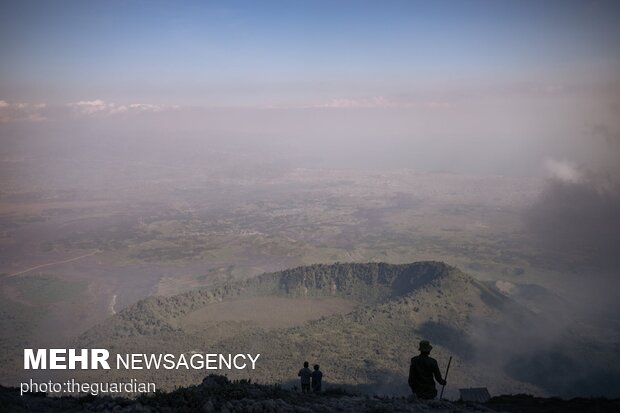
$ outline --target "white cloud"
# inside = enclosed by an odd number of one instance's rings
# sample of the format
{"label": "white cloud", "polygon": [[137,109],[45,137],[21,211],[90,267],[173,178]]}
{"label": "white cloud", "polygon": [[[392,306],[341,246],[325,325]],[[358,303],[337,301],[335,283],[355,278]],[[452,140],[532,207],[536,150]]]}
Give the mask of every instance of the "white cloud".
{"label": "white cloud", "polygon": [[547,159],[545,162],[545,167],[548,173],[554,178],[567,183],[579,183],[582,179],[582,174],[576,166],[569,162],[564,160],[560,161],[552,159]]}
{"label": "white cloud", "polygon": [[313,107],[322,108],[379,108],[392,107],[396,106],[395,104],[384,97],[380,96],[367,98],[357,99],[345,98],[333,99],[327,102],[316,105]]}
{"label": "white cloud", "polygon": [[4,100],[0,100],[0,122],[4,123],[11,122],[40,122],[48,119],[48,116],[53,114],[55,118],[62,117],[67,115],[67,109],[75,114],[82,116],[107,116],[128,114],[151,113],[179,109],[179,106],[165,105],[159,105],[148,103],[133,103],[120,105],[112,102],[107,102],[102,99],[94,99],[92,100],[84,100],[70,103],[59,106],[49,106],[45,103],[40,103],[20,102],[14,103]]}
{"label": "white cloud", "polygon": [[123,104],[119,105],[114,103],[108,103],[101,99],[81,101],[68,104],[68,106],[74,108],[78,113],[89,115],[113,115],[129,113],[159,112],[165,110],[178,109],[178,106],[160,105],[145,103],[139,103]]}
{"label": "white cloud", "polygon": [[0,100],[0,122],[4,123],[9,122],[39,122],[47,119],[41,111],[41,110],[46,108],[47,104],[43,103],[31,104],[33,103],[10,103],[4,100]]}
{"label": "white cloud", "polygon": [[385,96],[373,96],[375,97],[359,98],[340,98],[332,99],[326,102],[312,105],[305,107],[316,108],[328,108],[337,109],[360,108],[416,108],[439,109],[446,109],[452,107],[451,102],[439,101],[425,101],[405,100],[401,99],[397,100],[384,97]]}
{"label": "white cloud", "polygon": [[85,114],[93,114],[104,111],[107,111],[110,105],[106,104],[103,100],[97,99],[98,100],[83,101],[79,101],[74,103],[70,103],[68,106],[75,108],[78,111]]}

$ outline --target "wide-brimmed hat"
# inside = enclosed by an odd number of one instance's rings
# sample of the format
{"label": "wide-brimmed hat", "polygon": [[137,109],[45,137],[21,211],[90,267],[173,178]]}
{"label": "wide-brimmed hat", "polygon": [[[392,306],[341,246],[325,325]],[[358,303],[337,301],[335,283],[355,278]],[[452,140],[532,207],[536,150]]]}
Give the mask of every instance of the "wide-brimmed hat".
{"label": "wide-brimmed hat", "polygon": [[428,340],[421,340],[419,344],[419,351],[424,352],[430,352],[432,349],[433,348]]}

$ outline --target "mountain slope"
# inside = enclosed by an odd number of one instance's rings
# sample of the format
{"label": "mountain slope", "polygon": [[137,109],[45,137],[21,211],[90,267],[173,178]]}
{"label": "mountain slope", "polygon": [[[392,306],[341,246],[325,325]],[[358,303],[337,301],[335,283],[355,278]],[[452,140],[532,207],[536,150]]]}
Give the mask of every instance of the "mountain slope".
{"label": "mountain slope", "polygon": [[[350,386],[356,390],[375,393],[404,394],[408,392],[406,381],[410,357],[416,354],[419,339],[429,339],[435,347],[432,353],[444,369],[449,356],[453,357],[447,393],[454,395],[457,387],[488,386],[492,393],[543,393],[572,388],[570,374],[550,381],[546,370],[537,371],[536,361],[547,357],[551,350],[556,358],[570,360],[574,352],[587,348],[588,343],[581,343],[554,328],[554,323],[455,268],[440,262],[418,262],[413,264],[394,265],[382,263],[318,265],[265,274],[253,279],[205,288],[170,297],[151,297],[127,308],[81,336],[75,343],[76,347],[103,347],[119,353],[170,353],[209,352],[261,354],[256,371],[225,371],[232,378],[246,378],[265,383],[296,384],[296,371],[304,360],[321,364],[327,382]],[[274,318],[294,317],[290,307],[282,307],[283,302],[298,306],[321,306],[331,297],[351,302],[351,311],[326,315],[280,328],[265,328],[252,321],[252,314],[261,311]],[[152,371],[131,371],[131,377],[153,380],[164,390],[196,382],[204,375],[204,371]],[[248,316],[220,321],[208,317],[222,307],[219,303],[244,308]],[[609,360],[599,366],[605,369],[603,377],[616,377],[616,360]],[[125,372],[109,371],[107,375],[115,379]],[[261,308],[248,306],[248,302],[261,303]],[[188,318],[195,320],[190,329],[187,322]],[[569,380],[567,385],[557,386],[563,380]],[[204,323],[195,323],[197,314]],[[556,342],[572,344],[559,347]],[[552,337],[547,341],[541,341],[540,337]]]}

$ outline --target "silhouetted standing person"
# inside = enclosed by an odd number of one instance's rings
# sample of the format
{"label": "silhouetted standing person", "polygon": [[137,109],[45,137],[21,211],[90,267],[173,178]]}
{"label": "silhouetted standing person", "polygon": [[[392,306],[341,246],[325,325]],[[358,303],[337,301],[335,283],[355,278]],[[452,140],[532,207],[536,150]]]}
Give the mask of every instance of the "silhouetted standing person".
{"label": "silhouetted standing person", "polygon": [[303,393],[310,393],[310,389],[312,372],[311,371],[308,367],[309,367],[309,364],[306,360],[303,365],[304,367],[299,371],[298,376],[300,377],[302,394]]}
{"label": "silhouetted standing person", "polygon": [[442,378],[437,361],[429,355],[432,347],[428,340],[422,340],[419,344],[420,355],[413,357],[411,360],[408,383],[413,392],[420,398],[425,399],[432,399],[436,397],[437,393],[435,385],[435,379],[440,385],[445,385],[446,381]]}
{"label": "silhouetted standing person", "polygon": [[314,393],[320,393],[321,391],[322,383],[322,379],[323,373],[319,370],[320,366],[316,364],[312,367],[314,367],[314,371],[313,371],[311,376],[312,380],[312,389]]}

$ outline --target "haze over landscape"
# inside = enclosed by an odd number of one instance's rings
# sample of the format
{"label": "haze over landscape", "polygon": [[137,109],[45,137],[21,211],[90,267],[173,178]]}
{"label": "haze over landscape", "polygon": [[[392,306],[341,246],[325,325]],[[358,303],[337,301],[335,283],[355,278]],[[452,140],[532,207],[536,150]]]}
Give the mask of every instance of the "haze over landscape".
{"label": "haze over landscape", "polygon": [[[620,6],[614,1],[330,2],[178,2],[137,0],[120,2],[60,1],[56,2],[0,1],[0,385],[14,385],[27,376],[21,368],[23,347],[104,347],[120,352],[147,349],[152,352],[233,351],[262,353],[265,360],[258,371],[233,372],[230,377],[291,386],[304,359],[321,362],[327,383],[363,392],[407,394],[408,363],[420,339],[430,339],[441,366],[455,356],[447,393],[455,398],[459,387],[488,387],[493,393],[620,397],[620,48]],[[199,374],[142,372],[164,389],[199,382]]]}

